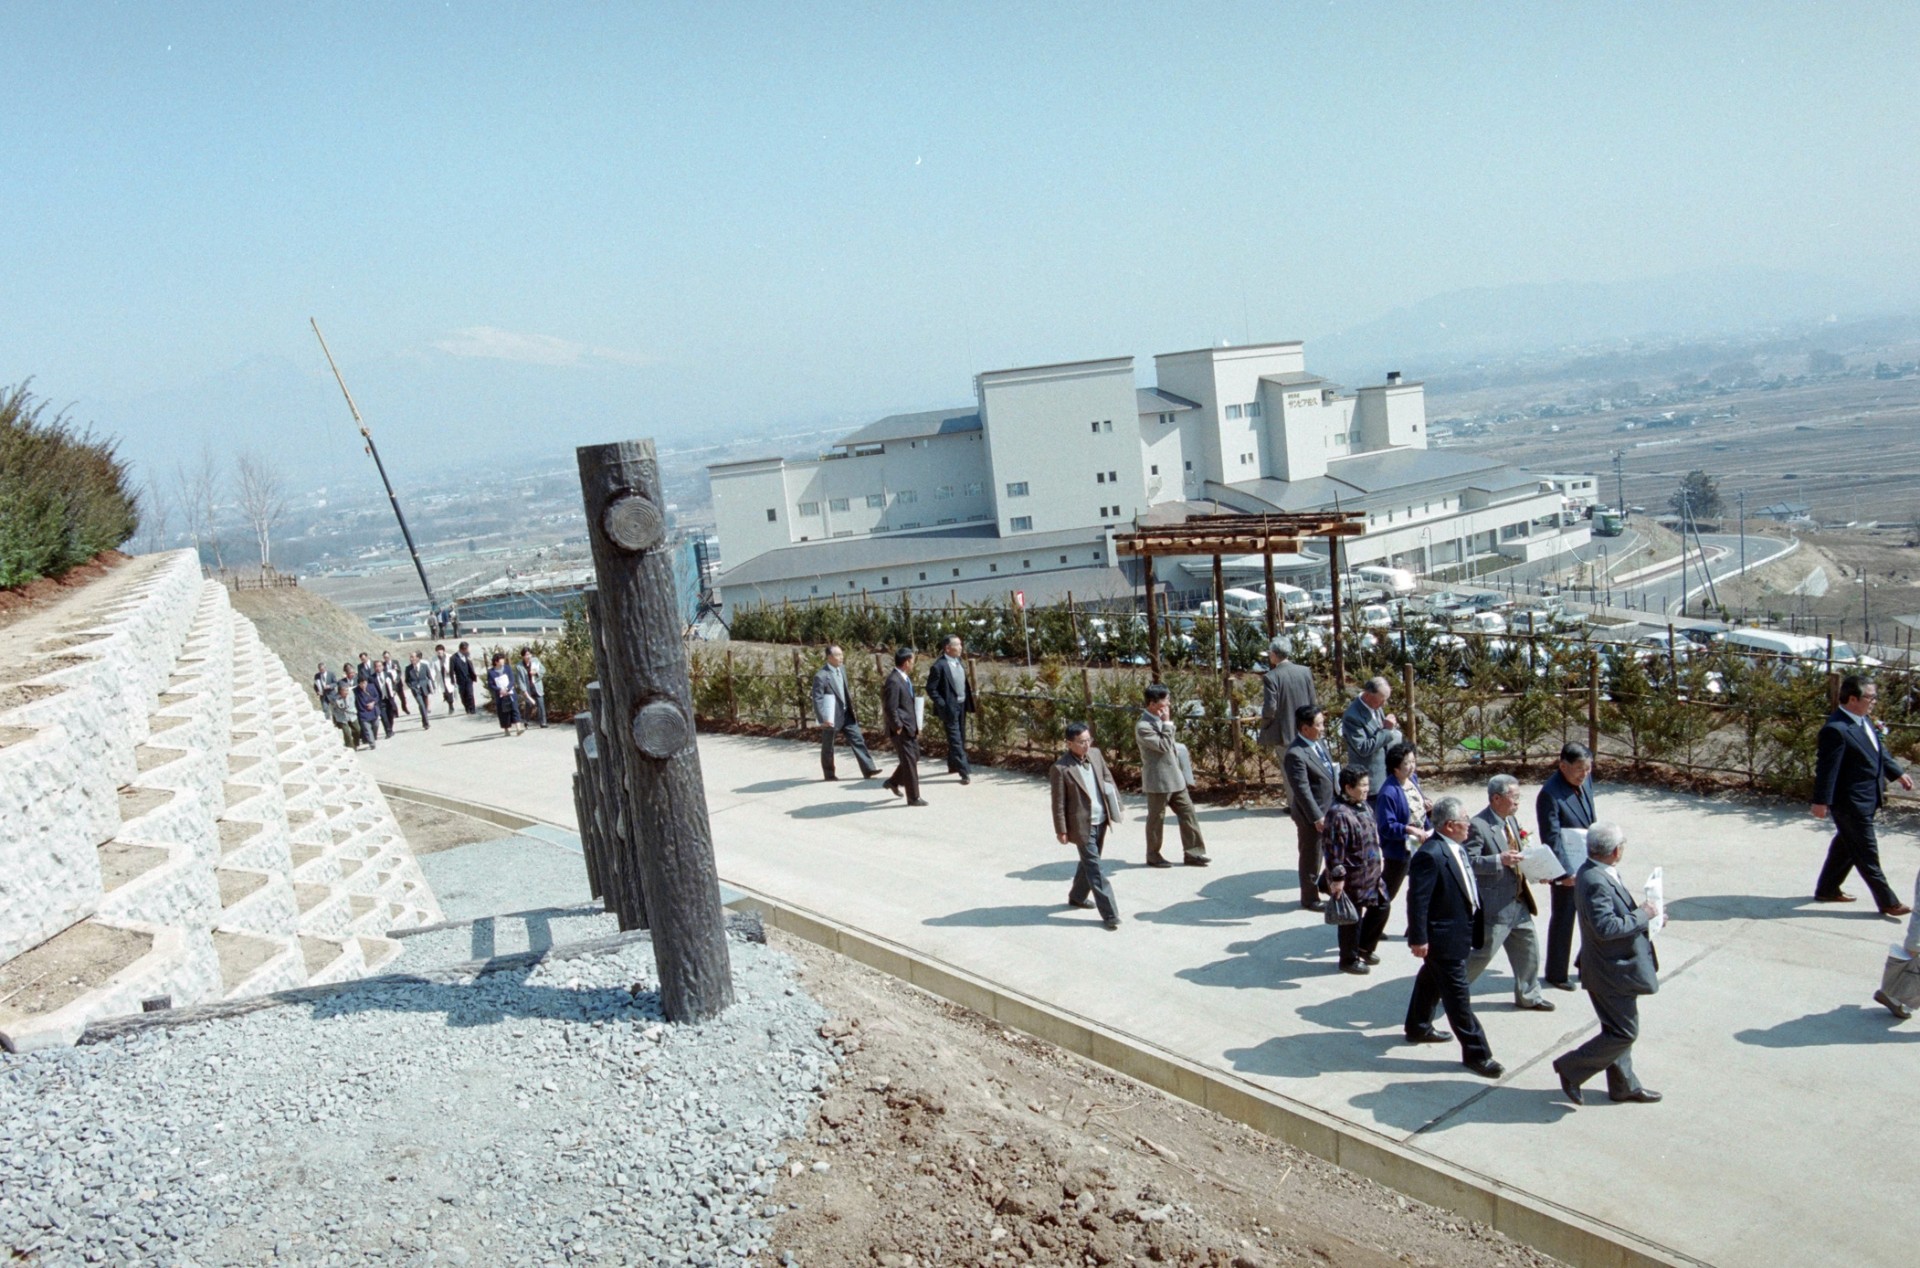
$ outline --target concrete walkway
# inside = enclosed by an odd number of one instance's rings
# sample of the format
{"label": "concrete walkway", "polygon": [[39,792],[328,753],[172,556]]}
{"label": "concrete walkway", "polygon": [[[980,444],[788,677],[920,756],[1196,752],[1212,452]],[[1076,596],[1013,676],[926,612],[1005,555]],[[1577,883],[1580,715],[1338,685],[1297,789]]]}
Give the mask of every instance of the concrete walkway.
{"label": "concrete walkway", "polygon": [[[1877,917],[1868,899],[1847,907],[1813,905],[1808,895],[1827,838],[1801,810],[1731,797],[1694,798],[1600,785],[1600,810],[1630,832],[1624,872],[1636,884],[1655,863],[1664,866],[1674,923],[1659,937],[1663,990],[1645,1003],[1636,1069],[1669,1099],[1661,1106],[1611,1105],[1597,1082],[1580,1110],[1564,1103],[1547,1062],[1596,1030],[1585,995],[1552,992],[1556,1013],[1515,1012],[1503,962],[1480,981],[1475,999],[1506,1077],[1492,1085],[1463,1071],[1456,1046],[1410,1047],[1400,1037],[1414,963],[1400,940],[1383,944],[1383,963],[1365,980],[1337,973],[1332,930],[1297,908],[1291,830],[1273,812],[1203,811],[1213,867],[1146,870],[1137,808],[1108,852],[1125,923],[1117,934],[1063,903],[1073,862],[1052,837],[1044,783],[983,769],[965,789],[926,766],[928,809],[907,809],[872,782],[820,783],[811,746],[709,735],[700,742],[721,874],[727,880],[917,951],[1195,1061],[1228,1072],[1696,1259],[1719,1265],[1910,1264],[1911,1144],[1920,1134],[1920,1021],[1899,1025],[1869,999],[1897,923]],[[403,734],[362,759],[376,778],[567,825],[571,819],[572,728],[503,739],[489,722],[461,717],[424,734]],[[1910,834],[1890,831],[1883,847],[1890,874],[1906,893],[1920,861]]]}

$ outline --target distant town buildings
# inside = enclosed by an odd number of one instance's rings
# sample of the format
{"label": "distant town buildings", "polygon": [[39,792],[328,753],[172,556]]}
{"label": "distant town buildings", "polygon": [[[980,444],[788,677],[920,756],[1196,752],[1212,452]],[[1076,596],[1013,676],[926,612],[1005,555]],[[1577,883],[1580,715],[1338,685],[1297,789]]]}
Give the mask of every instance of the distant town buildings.
{"label": "distant town buildings", "polygon": [[[884,418],[844,436],[823,456],[800,460],[771,457],[709,466],[724,602],[813,598],[831,595],[1001,597],[1018,588],[1035,604],[1073,592],[1092,598],[1124,594],[1140,580],[1117,562],[1111,538],[1137,523],[1167,523],[1210,514],[1339,509],[1367,512],[1367,533],[1345,543],[1345,564],[1385,563],[1423,573],[1544,557],[1587,541],[1571,490],[1484,456],[1428,449],[1423,388],[1393,372],[1384,383],[1350,390],[1307,371],[1303,345],[1297,341],[1156,355],[1154,387],[1136,388],[1134,358],[1121,357],[980,373],[971,405]],[[1326,570],[1324,557],[1278,559],[1288,574]],[[1550,478],[1586,482],[1583,495],[1591,502],[1593,476]]]}

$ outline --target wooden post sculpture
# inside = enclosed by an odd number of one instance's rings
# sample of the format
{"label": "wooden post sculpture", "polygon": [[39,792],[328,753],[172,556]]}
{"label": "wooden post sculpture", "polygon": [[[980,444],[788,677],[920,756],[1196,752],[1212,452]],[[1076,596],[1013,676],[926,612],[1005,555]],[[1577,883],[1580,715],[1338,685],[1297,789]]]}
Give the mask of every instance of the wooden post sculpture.
{"label": "wooden post sculpture", "polygon": [[633,841],[639,845],[638,870],[660,975],[663,1010],[675,1022],[704,1022],[733,1003],[730,960],[694,728],[691,688],[671,561],[666,550],[664,499],[652,440],[580,447],[576,452],[598,589],[606,736],[623,754]]}

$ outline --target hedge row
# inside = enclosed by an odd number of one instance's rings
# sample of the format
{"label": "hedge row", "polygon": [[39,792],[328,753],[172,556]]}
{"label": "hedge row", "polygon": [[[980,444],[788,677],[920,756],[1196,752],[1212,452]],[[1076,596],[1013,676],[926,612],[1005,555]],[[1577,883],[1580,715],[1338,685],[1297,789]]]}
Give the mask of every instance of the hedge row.
{"label": "hedge row", "polygon": [[45,402],[36,402],[23,384],[0,391],[0,589],[15,587],[45,577],[56,577],[131,538],[139,524],[136,500],[128,486],[126,465],[115,455],[116,442],[96,439],[87,431],[76,432],[63,412],[47,418]]}

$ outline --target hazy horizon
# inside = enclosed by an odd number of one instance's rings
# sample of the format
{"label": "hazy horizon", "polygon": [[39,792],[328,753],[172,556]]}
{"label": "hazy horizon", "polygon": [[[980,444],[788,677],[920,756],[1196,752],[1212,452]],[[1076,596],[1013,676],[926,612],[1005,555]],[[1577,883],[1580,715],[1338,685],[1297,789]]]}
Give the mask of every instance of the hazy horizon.
{"label": "hazy horizon", "polygon": [[882,5],[556,10],[535,6],[396,11],[362,3],[303,13],[196,5],[5,11],[0,27],[15,58],[0,101],[16,124],[0,141],[14,188],[0,209],[10,301],[0,312],[0,383],[18,382],[110,433],[143,465],[211,443],[271,447],[287,464],[363,462],[306,320],[317,316],[382,446],[407,463],[551,449],[612,434],[656,434],[669,443],[960,403],[979,370],[1083,357],[1150,354],[1220,341],[1306,338],[1314,367],[1358,381],[1537,333],[1546,341],[1715,331],[1920,309],[1910,215],[1920,176],[1888,156],[1920,118],[1912,67],[1920,11],[1904,6],[1647,10],[1572,4],[1528,12],[1360,4],[1284,12],[1269,6],[980,6],[937,12]]}

